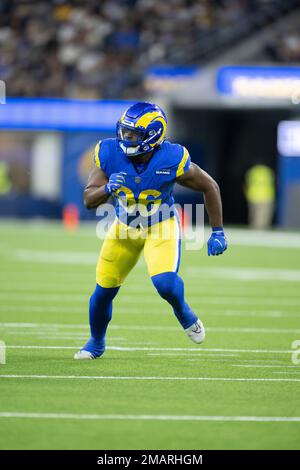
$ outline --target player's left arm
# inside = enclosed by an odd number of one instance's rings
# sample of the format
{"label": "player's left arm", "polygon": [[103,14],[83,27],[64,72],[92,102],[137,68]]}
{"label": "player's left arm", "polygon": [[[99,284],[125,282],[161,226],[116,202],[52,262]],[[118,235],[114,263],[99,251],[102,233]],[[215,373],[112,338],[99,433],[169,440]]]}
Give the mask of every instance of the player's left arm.
{"label": "player's left arm", "polygon": [[208,213],[210,224],[212,228],[212,234],[208,242],[208,255],[218,255],[223,253],[227,248],[227,243],[223,228],[222,201],[220,191],[218,184],[211,176],[197,165],[192,162],[186,172],[180,176],[176,178],[176,182],[181,185],[190,189],[201,192],[203,193],[205,206]]}

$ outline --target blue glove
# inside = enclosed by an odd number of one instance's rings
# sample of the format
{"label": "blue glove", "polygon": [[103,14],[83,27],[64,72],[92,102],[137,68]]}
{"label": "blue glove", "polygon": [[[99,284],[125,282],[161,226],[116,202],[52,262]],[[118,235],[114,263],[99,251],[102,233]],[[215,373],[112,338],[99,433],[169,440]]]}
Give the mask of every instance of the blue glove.
{"label": "blue glove", "polygon": [[121,188],[125,181],[125,179],[124,175],[126,175],[126,173],[125,172],[121,172],[119,173],[114,173],[109,177],[109,181],[108,182],[105,186],[105,192],[109,194],[113,194],[116,191]]}
{"label": "blue glove", "polygon": [[217,256],[223,253],[227,248],[227,241],[222,227],[216,227],[212,229],[212,233],[210,238],[209,239],[207,244],[208,248],[208,256],[213,255],[213,256]]}

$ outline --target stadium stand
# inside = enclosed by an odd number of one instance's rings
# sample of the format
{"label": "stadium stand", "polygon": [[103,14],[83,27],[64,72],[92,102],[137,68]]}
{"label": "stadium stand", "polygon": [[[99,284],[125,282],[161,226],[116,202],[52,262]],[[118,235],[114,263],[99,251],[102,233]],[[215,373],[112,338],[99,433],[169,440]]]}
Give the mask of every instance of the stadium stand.
{"label": "stadium stand", "polygon": [[[144,72],[150,65],[161,64],[203,63],[225,48],[286,13],[298,4],[298,0],[199,0],[170,0],[164,3],[153,0],[110,0],[100,2],[93,0],[88,2],[56,0],[50,1],[3,0],[0,5],[0,76],[7,84],[7,92],[9,96],[39,97],[44,96],[83,98],[138,98],[144,96],[143,82]],[[295,50],[295,40],[292,36],[285,40],[288,45],[284,52],[272,53],[280,60],[289,60],[291,50]],[[296,48],[299,59],[299,35]]]}

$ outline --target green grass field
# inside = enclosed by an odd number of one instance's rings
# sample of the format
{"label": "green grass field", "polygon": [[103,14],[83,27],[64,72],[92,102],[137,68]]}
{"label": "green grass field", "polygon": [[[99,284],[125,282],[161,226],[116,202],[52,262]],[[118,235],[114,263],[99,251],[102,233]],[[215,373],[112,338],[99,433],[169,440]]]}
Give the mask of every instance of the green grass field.
{"label": "green grass field", "polygon": [[297,235],[258,235],[233,231],[229,250],[221,257],[207,257],[206,250],[183,252],[181,274],[185,281],[187,299],[204,322],[207,329],[207,339],[203,345],[195,345],[184,334],[168,305],[157,296],[146,273],[143,260],[138,264],[127,280],[114,303],[114,312],[108,335],[108,349],[103,357],[95,361],[76,362],[72,356],[88,338],[88,298],[94,287],[94,271],[100,244],[93,226],[82,227],[76,233],[67,233],[57,224],[31,224],[25,223],[0,223],[0,337],[7,345],[7,363],[0,366],[0,449],[300,449],[300,365],[292,364],[292,342],[300,339],[300,244]]}

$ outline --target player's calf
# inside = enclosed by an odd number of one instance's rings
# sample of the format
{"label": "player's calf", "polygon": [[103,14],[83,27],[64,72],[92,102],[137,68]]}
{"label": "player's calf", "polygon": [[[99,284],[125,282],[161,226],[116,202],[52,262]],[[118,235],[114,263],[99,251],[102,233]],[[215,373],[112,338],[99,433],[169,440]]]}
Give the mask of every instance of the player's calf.
{"label": "player's calf", "polygon": [[89,310],[89,314],[91,337],[84,347],[74,355],[74,359],[82,360],[94,359],[101,356],[105,351],[105,337],[107,328],[112,316],[112,301],[119,289],[119,287],[113,288],[104,288],[97,284],[94,292],[90,299]]}
{"label": "player's calf", "polygon": [[187,334],[191,340],[197,343],[202,343],[205,338],[205,330],[203,325],[190,307],[185,301],[184,296],[184,285],[182,280],[176,272],[165,272],[152,277],[152,281],[161,297],[165,299],[173,308],[173,310],[178,320],[187,333]]}

